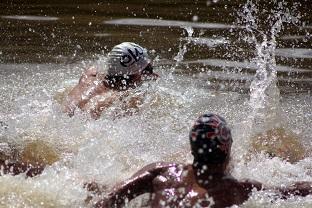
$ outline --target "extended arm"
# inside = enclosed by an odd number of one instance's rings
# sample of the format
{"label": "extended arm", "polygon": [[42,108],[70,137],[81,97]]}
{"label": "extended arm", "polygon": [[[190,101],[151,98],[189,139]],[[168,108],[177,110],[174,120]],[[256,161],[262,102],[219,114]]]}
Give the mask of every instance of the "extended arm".
{"label": "extended arm", "polygon": [[289,196],[293,195],[302,196],[306,196],[312,194],[312,182],[296,182],[296,183],[288,187],[282,188],[281,187],[280,191],[282,194],[283,198],[287,198]]}
{"label": "extended arm", "polygon": [[112,192],[108,194],[107,198],[103,199],[96,203],[95,207],[99,208],[102,207],[121,207],[124,203],[126,199],[130,201],[134,198],[144,193],[151,193],[153,190],[153,181],[161,172],[165,170],[169,167],[173,165],[168,163],[156,163],[149,165],[139,171],[131,178],[120,185],[114,188]]}
{"label": "extended arm", "polygon": [[261,190],[261,189],[268,190],[274,190],[280,192],[282,196],[282,198],[286,199],[288,197],[293,195],[302,196],[306,196],[312,194],[312,182],[304,182],[306,181],[298,182],[294,183],[293,185],[281,188],[272,188],[274,189],[269,188],[265,188],[261,183],[254,181],[247,181],[241,184],[245,187],[251,187],[252,189]]}

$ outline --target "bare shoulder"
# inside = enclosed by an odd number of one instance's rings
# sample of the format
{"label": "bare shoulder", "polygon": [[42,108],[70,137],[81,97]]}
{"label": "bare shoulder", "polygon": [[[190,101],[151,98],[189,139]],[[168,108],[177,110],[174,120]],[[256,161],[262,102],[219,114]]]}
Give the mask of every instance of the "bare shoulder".
{"label": "bare shoulder", "polygon": [[224,182],[231,184],[234,186],[240,187],[249,190],[251,190],[255,188],[255,189],[260,190],[263,188],[263,184],[255,180],[249,179],[247,179],[239,180],[235,178],[231,175],[227,175],[223,177]]}
{"label": "bare shoulder", "polygon": [[136,177],[142,174],[147,173],[152,173],[156,172],[158,175],[161,172],[166,171],[168,168],[173,167],[179,165],[175,163],[161,162],[154,162],[156,163],[152,163],[145,166],[133,175],[132,177]]}
{"label": "bare shoulder", "polygon": [[255,180],[247,179],[245,180],[239,181],[240,185],[244,187],[242,188],[249,189],[251,190],[252,189],[260,190],[263,189],[263,184]]}

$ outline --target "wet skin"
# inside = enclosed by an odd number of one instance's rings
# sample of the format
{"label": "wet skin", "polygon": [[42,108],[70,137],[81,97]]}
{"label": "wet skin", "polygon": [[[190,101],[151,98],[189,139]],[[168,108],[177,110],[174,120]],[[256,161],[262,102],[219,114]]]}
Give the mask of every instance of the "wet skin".
{"label": "wet skin", "polygon": [[[213,204],[213,207],[223,207],[230,206],[234,204],[240,204],[247,200],[253,188],[260,190],[261,188],[261,184],[247,181],[241,182],[238,181],[229,175],[221,173],[214,173],[210,175],[205,180],[205,176],[200,178],[196,176],[194,169],[191,164],[185,166],[178,164],[155,163],[146,167],[138,173],[134,175],[134,177],[117,188],[114,192],[110,193],[109,198],[101,201],[96,204],[96,207],[109,207],[115,205],[118,207],[122,206],[124,198],[120,197],[127,192],[128,188],[133,195],[126,194],[126,197],[130,200],[137,194],[148,192],[152,193],[150,200],[151,207],[193,207],[197,205],[204,207]],[[138,192],[134,193],[131,188],[134,184],[140,184],[134,189]],[[224,190],[231,190],[231,195],[226,191]],[[142,191],[138,187],[142,184]],[[212,197],[214,201],[210,201]],[[205,181],[202,184],[201,181]]]}
{"label": "wet skin", "polygon": [[[247,180],[243,181],[238,181],[226,172],[227,165],[223,164],[219,165],[207,165],[207,170],[200,174],[198,173],[203,169],[198,169],[190,165],[185,165],[169,163],[155,163],[147,166],[141,170],[128,180],[115,187],[113,191],[109,193],[107,197],[97,202],[94,207],[122,207],[126,199],[130,200],[143,193],[150,193],[150,200],[149,202],[151,207],[203,207],[210,206],[216,208],[222,208],[241,204],[248,199],[253,190],[258,190],[265,189],[261,183]],[[312,183],[308,182],[298,182],[293,185],[285,188],[271,188],[282,198],[286,198],[291,195],[305,196],[312,193]]]}
{"label": "wet skin", "polygon": [[[253,183],[247,181],[239,182],[228,174],[215,174],[210,176],[212,177],[202,181],[196,178],[193,167],[190,165],[184,167],[181,165],[177,165],[170,168],[164,173],[153,180],[154,194],[154,198],[152,201],[152,207],[161,207],[166,206],[173,207],[177,206],[182,207],[194,207],[196,206],[205,207],[213,204],[213,207],[226,207],[235,204],[240,204],[247,200],[252,189],[256,188],[257,190],[261,189],[261,184]],[[230,194],[224,190],[231,190]]]}
{"label": "wet skin", "polygon": [[80,78],[79,82],[71,91],[68,95],[64,103],[63,102],[64,110],[68,115],[73,116],[76,108],[85,109],[86,104],[94,97],[97,95],[100,95],[106,93],[109,89],[102,83],[101,79],[102,75],[97,72],[95,68],[89,68],[84,72]]}
{"label": "wet skin", "polygon": [[112,86],[108,83],[104,74],[99,73],[96,69],[92,67],[86,70],[82,75],[80,79],[78,84],[71,90],[63,104],[64,110],[69,116],[73,116],[75,111],[77,107],[84,111],[88,111],[90,113],[91,117],[95,119],[99,118],[103,110],[104,110],[113,104],[113,102],[119,98],[117,92],[124,91],[130,88],[134,88],[137,86],[141,85],[143,81],[152,80],[156,80],[158,77],[158,75],[154,73],[150,74],[138,74],[132,75],[131,86],[127,87]]}
{"label": "wet skin", "polygon": [[[267,189],[261,183],[254,181],[238,181],[227,173],[228,165],[228,158],[225,163],[219,164],[207,164],[203,166],[193,166],[198,162],[194,161],[193,165],[184,165],[180,164],[159,162],[150,164],[143,168],[135,174],[128,180],[116,186],[113,191],[109,193],[107,197],[97,202],[94,207],[122,207],[126,199],[131,200],[144,193],[150,193],[149,205],[152,207],[195,207],[197,206],[204,207],[208,206],[216,208],[227,207],[234,205],[239,205],[248,199],[253,190]],[[16,175],[21,173],[25,173],[26,177],[32,177],[41,174],[44,169],[44,165],[26,163],[10,160],[0,160],[1,174],[7,174]],[[297,182],[291,186],[280,188],[273,187],[271,190],[276,191],[278,197],[285,199],[291,195],[305,196],[312,193],[312,182]],[[89,183],[84,183],[84,187],[93,194],[89,196],[85,200],[88,204],[94,195],[100,195],[108,188],[94,182]]]}

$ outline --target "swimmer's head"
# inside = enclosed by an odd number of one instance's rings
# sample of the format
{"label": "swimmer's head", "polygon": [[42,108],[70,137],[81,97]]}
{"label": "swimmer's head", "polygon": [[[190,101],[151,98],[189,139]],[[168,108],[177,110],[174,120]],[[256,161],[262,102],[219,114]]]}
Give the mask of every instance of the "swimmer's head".
{"label": "swimmer's head", "polygon": [[107,74],[110,76],[119,76],[141,74],[144,69],[146,69],[147,66],[151,66],[151,61],[147,53],[147,50],[137,44],[130,42],[124,42],[120,44],[115,46],[108,55],[108,67]]}
{"label": "swimmer's head", "polygon": [[205,164],[220,164],[225,163],[229,159],[232,142],[231,132],[224,118],[218,115],[214,114],[204,114],[197,119],[190,132],[190,140],[192,155],[194,156],[194,160],[198,163]]}

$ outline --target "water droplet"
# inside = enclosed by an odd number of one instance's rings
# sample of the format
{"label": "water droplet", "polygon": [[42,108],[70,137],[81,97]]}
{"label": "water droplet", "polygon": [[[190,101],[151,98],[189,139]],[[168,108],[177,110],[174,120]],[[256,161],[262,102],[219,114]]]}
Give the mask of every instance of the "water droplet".
{"label": "water droplet", "polygon": [[197,22],[199,18],[197,15],[195,15],[192,17],[192,21]]}

